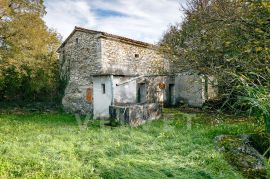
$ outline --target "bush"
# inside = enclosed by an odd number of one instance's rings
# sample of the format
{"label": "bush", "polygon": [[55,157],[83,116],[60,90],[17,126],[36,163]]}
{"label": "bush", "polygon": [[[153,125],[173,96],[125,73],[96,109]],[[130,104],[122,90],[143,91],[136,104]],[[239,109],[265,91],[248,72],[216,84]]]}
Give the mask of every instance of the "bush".
{"label": "bush", "polygon": [[41,68],[33,69],[27,65],[23,65],[18,69],[14,66],[9,66],[2,70],[1,74],[0,85],[0,97],[1,101],[26,101],[30,102],[37,101],[51,101],[58,100],[59,96],[59,87],[57,74],[50,75],[48,72]]}
{"label": "bush", "polygon": [[247,109],[246,111],[255,116],[259,119],[263,119],[265,124],[266,131],[270,134],[270,89],[266,87],[253,85],[253,86],[247,84],[243,84],[241,87],[242,95],[238,97],[238,100],[236,104],[236,108],[239,107],[243,109]]}
{"label": "bush", "polygon": [[269,54],[270,50],[270,2],[258,0],[245,1],[239,0],[232,1],[216,0],[188,0],[187,4],[184,9],[185,17],[184,21],[180,24],[171,27],[165,35],[160,43],[162,49],[170,52],[173,63],[173,69],[176,72],[190,70],[215,77],[218,81],[219,100],[217,104],[223,104],[215,107],[224,110],[229,110],[233,112],[247,112],[255,115],[259,118],[264,118],[267,126],[269,122],[269,114],[270,64],[270,58]]}

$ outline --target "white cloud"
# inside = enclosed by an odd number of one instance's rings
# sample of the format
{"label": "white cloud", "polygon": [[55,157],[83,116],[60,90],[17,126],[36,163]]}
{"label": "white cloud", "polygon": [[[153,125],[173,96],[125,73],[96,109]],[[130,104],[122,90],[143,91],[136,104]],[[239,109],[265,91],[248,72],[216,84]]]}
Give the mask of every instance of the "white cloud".
{"label": "white cloud", "polygon": [[44,19],[48,27],[56,29],[65,39],[73,29],[75,25],[82,26],[89,26],[90,23],[94,25],[95,25],[96,21],[95,17],[91,10],[90,4],[83,0],[79,1],[66,0],[63,0],[59,1],[49,1],[45,2],[46,8],[47,13]]}
{"label": "white cloud", "polygon": [[[76,25],[91,29],[98,30],[127,37],[152,43],[157,42],[161,37],[163,33],[168,27],[169,24],[173,24],[182,20],[182,15],[180,10],[180,3],[186,0],[111,0],[63,0],[59,1],[51,0],[45,0],[45,4],[47,8],[47,14],[44,19],[49,27],[54,28],[65,38],[66,38]],[[96,10],[101,10],[101,12],[113,12],[120,15],[110,15],[108,14],[104,15],[96,13]]]}

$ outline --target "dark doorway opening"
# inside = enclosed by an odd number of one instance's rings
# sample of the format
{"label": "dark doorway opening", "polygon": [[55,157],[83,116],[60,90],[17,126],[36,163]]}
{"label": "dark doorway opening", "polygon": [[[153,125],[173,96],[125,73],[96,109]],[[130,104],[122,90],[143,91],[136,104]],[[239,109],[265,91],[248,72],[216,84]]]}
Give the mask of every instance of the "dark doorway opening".
{"label": "dark doorway opening", "polygon": [[140,103],[145,103],[146,101],[146,84],[144,83],[139,83],[138,85],[137,98],[137,102]]}
{"label": "dark doorway opening", "polygon": [[168,99],[168,103],[170,106],[174,106],[175,104],[174,95],[175,97],[175,85],[173,84],[169,84],[169,90]]}

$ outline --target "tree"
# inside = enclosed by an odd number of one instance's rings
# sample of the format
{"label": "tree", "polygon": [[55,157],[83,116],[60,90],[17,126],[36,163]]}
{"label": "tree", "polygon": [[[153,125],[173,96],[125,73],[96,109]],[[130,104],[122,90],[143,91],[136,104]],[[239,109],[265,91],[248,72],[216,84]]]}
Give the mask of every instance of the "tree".
{"label": "tree", "polygon": [[[44,93],[48,92],[49,93],[56,92],[57,86],[58,67],[56,50],[60,43],[56,32],[47,28],[42,18],[45,13],[45,8],[42,1],[38,0],[0,0],[0,71],[0,94],[2,99],[29,99],[36,100],[37,96],[44,96]],[[9,77],[10,70],[14,71],[12,78],[16,78],[16,80],[9,81]],[[14,94],[10,94],[10,86],[17,86],[16,91],[13,88]],[[11,85],[12,81],[17,84]],[[47,96],[51,96],[51,94],[47,94]]]}
{"label": "tree", "polygon": [[[185,14],[185,19],[183,23],[172,26],[164,36],[160,43],[162,47],[171,52],[173,61],[178,68],[176,70],[188,70],[192,69],[201,73],[208,74],[217,78],[220,95],[218,101],[223,103],[218,108],[224,108],[239,112],[246,111],[251,111],[255,109],[252,105],[253,103],[243,102],[243,97],[248,97],[250,88],[265,95],[269,95],[270,83],[270,58],[269,54],[270,50],[270,2],[259,0],[252,0],[248,1],[242,0],[189,0],[187,6],[184,10]],[[264,107],[259,109],[265,109]]]}

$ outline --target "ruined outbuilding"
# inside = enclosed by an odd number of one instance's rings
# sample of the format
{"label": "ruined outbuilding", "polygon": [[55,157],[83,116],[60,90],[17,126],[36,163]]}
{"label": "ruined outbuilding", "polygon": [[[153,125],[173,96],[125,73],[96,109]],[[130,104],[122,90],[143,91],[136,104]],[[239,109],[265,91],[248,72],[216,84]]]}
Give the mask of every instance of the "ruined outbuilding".
{"label": "ruined outbuilding", "polygon": [[63,43],[58,50],[60,56],[59,61],[62,81],[66,84],[62,103],[65,111],[73,113],[92,114],[95,118],[99,118],[103,119],[113,117],[121,118],[128,123],[142,123],[147,120],[159,118],[161,115],[161,106],[165,105],[169,106],[178,104],[180,101],[184,101],[193,106],[200,107],[206,100],[214,95],[208,93],[214,91],[205,80],[203,76],[185,73],[181,74],[170,74],[170,65],[169,60],[166,54],[160,52],[157,47],[151,44],[103,32],[76,27],[73,31]]}

